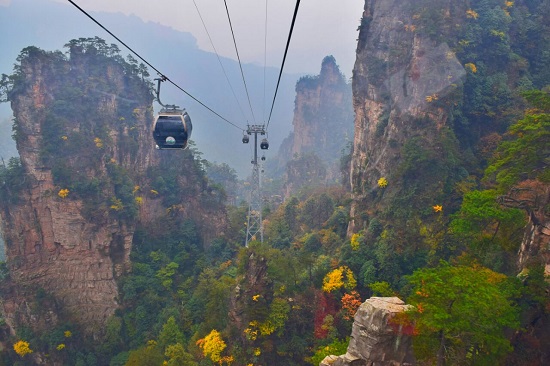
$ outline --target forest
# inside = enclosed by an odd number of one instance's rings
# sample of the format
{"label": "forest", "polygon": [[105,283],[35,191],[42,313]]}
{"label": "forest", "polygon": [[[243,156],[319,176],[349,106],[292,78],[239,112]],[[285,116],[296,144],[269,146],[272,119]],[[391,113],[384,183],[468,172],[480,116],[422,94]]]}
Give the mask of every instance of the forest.
{"label": "forest", "polygon": [[[134,227],[130,257],[131,268],[117,279],[117,310],[93,337],[71,317],[60,315],[56,327],[39,332],[22,324],[11,334],[4,318],[0,323],[0,366],[45,364],[87,366],[319,365],[326,355],[345,355],[355,312],[371,296],[398,297],[413,307],[395,322],[412,336],[415,357],[420,365],[540,365],[550,340],[534,330],[535,318],[548,325],[550,310],[549,286],[543,257],[530,261],[518,274],[518,254],[529,220],[550,217],[550,68],[550,1],[472,1],[459,30],[445,29],[443,12],[429,0],[416,3],[413,31],[449,44],[467,72],[456,103],[451,106],[452,122],[440,131],[439,140],[428,146],[416,137],[401,147],[401,157],[392,176],[379,177],[375,189],[368,193],[369,206],[354,214],[365,224],[353,233],[347,230],[356,187],[348,175],[352,151],[341,156],[342,184],[312,187],[305,185],[281,202],[267,199],[263,209],[264,241],[257,240],[244,247],[248,204],[236,191],[246,186],[229,166],[203,160],[199,145],[160,160],[141,174],[117,162],[109,123],[87,103],[68,103],[87,100],[65,66],[72,56],[31,47],[22,51],[12,75],[1,75],[0,100],[12,102],[25,91],[26,81],[21,64],[38,60],[60,75],[56,102],[48,105],[39,150],[41,163],[49,167],[55,188],[50,197],[58,202],[83,201],[82,215],[92,220],[107,216]],[[125,85],[151,103],[152,97],[150,74],[132,57],[123,58],[117,47],[98,38],[72,40],[65,46],[86,56],[88,71],[84,84],[103,90],[115,87],[100,77],[113,66],[125,76]],[[3,212],[22,203],[22,193],[30,188],[24,161],[14,158],[0,165],[0,206]],[[118,111],[121,149],[136,155],[139,148],[138,110],[130,104]],[[226,216],[223,233],[206,241],[201,221],[181,213],[194,198],[202,206]],[[60,303],[53,294],[42,288],[35,291],[32,301],[35,313]],[[141,205],[158,199],[164,214],[146,223],[140,220]],[[1,296],[10,296],[10,268],[17,266],[8,259],[0,265]],[[83,124],[94,133],[83,134],[71,126],[80,115],[93,116]],[[27,132],[15,118],[13,129],[15,141],[21,144]],[[284,183],[279,176],[265,190],[273,193]],[[426,101],[450,108],[437,98]],[[430,121],[414,120],[419,129]],[[182,175],[190,188],[182,190]],[[381,117],[380,137],[386,124]],[[103,172],[91,178],[89,171]]]}

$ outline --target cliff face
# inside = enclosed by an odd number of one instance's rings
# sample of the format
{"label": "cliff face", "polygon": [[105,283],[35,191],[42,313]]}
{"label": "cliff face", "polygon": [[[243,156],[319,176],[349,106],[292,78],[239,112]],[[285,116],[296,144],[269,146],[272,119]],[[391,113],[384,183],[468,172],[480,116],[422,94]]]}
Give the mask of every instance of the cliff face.
{"label": "cliff face", "polygon": [[332,154],[339,153],[345,139],[351,139],[352,123],[352,110],[350,105],[351,97],[350,90],[334,59],[328,55],[323,61],[319,76],[309,78],[305,77],[299,80],[296,86],[295,108],[293,122],[294,132],[291,150],[291,156],[312,152],[318,153],[321,158],[332,160],[339,157]]}
{"label": "cliff face", "polygon": [[[84,202],[81,198],[72,199],[72,192],[64,199],[57,193],[66,187],[54,183],[51,164],[44,159],[45,135],[61,133],[68,138],[54,142],[55,149],[64,149],[63,143],[79,134],[84,135],[83,139],[93,141],[96,136],[88,123],[91,116],[82,114],[62,131],[53,131],[51,119],[62,117],[52,115],[51,110],[60,97],[63,77],[83,78],[75,87],[82,88],[84,98],[95,91],[84,81],[87,57],[75,54],[70,62],[60,62],[55,55],[44,54],[32,49],[29,55],[21,61],[21,89],[15,92],[11,101],[17,124],[17,145],[28,186],[19,193],[18,204],[3,207],[2,219],[6,241],[6,253],[12,284],[3,304],[7,322],[10,326],[23,325],[38,327],[52,326],[48,313],[58,313],[60,308],[71,317],[88,326],[98,325],[115,311],[117,291],[115,279],[129,264],[128,260],[135,223],[110,216],[107,209],[90,219],[83,216]],[[103,77],[109,78],[113,93],[98,94],[90,108],[106,120],[119,121],[119,95],[130,95],[123,72],[112,64],[105,68]],[[112,148],[100,155],[113,157],[113,163],[140,173],[151,159],[152,149],[131,156],[129,151],[119,148],[118,142],[121,131],[113,126],[108,134],[113,141]],[[56,301],[53,309],[42,309],[36,315],[29,305],[37,291],[45,291],[54,295]],[[100,164],[83,164],[80,177],[90,179],[106,175],[106,165]],[[151,119],[151,110],[136,117],[137,140],[145,141],[150,129],[146,121]],[[82,151],[57,157],[66,160],[67,166],[77,170],[84,159],[95,159],[84,154],[85,145],[81,145]],[[146,88],[142,88],[132,104],[141,111],[147,111],[152,99]],[[114,194],[114,186],[103,187]],[[79,99],[67,103],[81,103]]]}
{"label": "cliff face", "polygon": [[[417,3],[394,1],[366,0],[360,30],[353,79],[353,102],[355,113],[355,131],[350,177],[354,201],[351,210],[350,234],[366,228],[372,218],[381,216],[395,223],[413,215],[427,221],[432,207],[440,203],[448,213],[457,209],[462,196],[454,187],[468,177],[481,176],[494,149],[490,142],[491,133],[503,134],[508,126],[521,118],[523,105],[519,102],[522,85],[518,79],[518,73],[532,74],[532,88],[541,75],[537,68],[538,59],[519,43],[523,39],[520,30],[510,26],[510,22],[525,23],[524,13],[538,23],[535,15],[547,8],[521,1],[513,3],[515,12],[499,6],[489,7],[490,2],[438,1],[422,0]],[[548,241],[545,207],[548,189],[540,185],[530,192],[538,197],[535,205],[527,210],[531,229],[527,228],[519,259],[520,271],[530,259],[548,261],[542,249]],[[507,36],[496,41],[490,37],[496,26]],[[484,25],[487,19],[499,19],[489,26]],[[484,68],[478,71],[474,61]],[[523,68],[514,61],[519,59]]]}
{"label": "cliff face", "polygon": [[[359,36],[356,61],[353,78],[353,103],[355,111],[355,133],[350,177],[355,200],[351,216],[369,206],[378,188],[377,183],[380,178],[394,176],[403,158],[403,148],[407,142],[417,140],[419,145],[432,150],[440,156],[444,153],[437,144],[449,123],[450,106],[455,102],[455,93],[465,75],[464,69],[446,43],[440,43],[416,31],[413,23],[414,9],[409,3],[400,1],[386,1],[366,0]],[[439,5],[449,19],[453,18],[456,5],[451,6],[449,1]],[[362,227],[362,222],[354,220],[350,226],[352,232]],[[398,185],[391,182],[385,194],[395,190]]]}
{"label": "cliff face", "polygon": [[529,218],[518,255],[518,267],[521,272],[537,262],[545,266],[545,276],[550,276],[550,186],[539,181],[527,180],[518,185],[510,190],[507,195],[499,197],[499,200],[502,205],[525,210]]}
{"label": "cliff face", "polygon": [[351,89],[332,56],[326,56],[322,63],[320,74],[316,76],[307,76],[302,78],[297,82],[292,134],[283,141],[278,156],[280,169],[285,166],[286,196],[305,184],[339,181],[339,161],[343,151],[351,140],[351,135],[353,131],[353,112],[351,104]]}
{"label": "cliff face", "polygon": [[[117,278],[131,267],[129,257],[135,226],[146,226],[165,215],[167,202],[157,175],[164,167],[180,173],[184,169],[188,174],[174,179],[180,188],[185,187],[185,194],[171,198],[172,215],[180,215],[198,221],[209,214],[206,209],[200,209],[200,194],[207,184],[196,171],[192,155],[174,157],[168,154],[177,152],[155,151],[152,139],[152,94],[136,64],[128,64],[104,43],[71,41],[69,59],[59,52],[49,53],[33,48],[24,49],[20,58],[21,62],[10,98],[15,117],[16,141],[21,160],[20,186],[9,187],[0,212],[6,246],[6,255],[10,278],[3,285],[3,311],[8,325],[13,329],[24,325],[36,330],[52,328],[60,321],[71,321],[82,326],[89,333],[98,333],[105,321],[117,308]],[[212,215],[216,225],[203,225],[213,236],[224,224],[223,214]],[[181,205],[183,197],[197,196]]]}
{"label": "cliff face", "polygon": [[[447,224],[452,220],[446,214],[458,211],[465,192],[481,188],[480,180],[496,145],[491,143],[491,135],[502,136],[510,125],[522,118],[524,105],[519,100],[524,87],[543,89],[549,79],[538,70],[540,49],[548,49],[548,43],[527,46],[522,27],[531,19],[545,40],[548,33],[540,14],[547,14],[547,4],[522,1],[501,5],[491,1],[430,1],[406,2],[394,0],[366,0],[359,35],[353,78],[353,102],[355,113],[355,130],[350,178],[353,198],[348,234],[359,233],[364,235],[365,244],[374,250],[381,248],[390,252],[377,269],[382,272],[390,262],[401,264],[389,271],[390,276],[403,269],[404,273],[416,270],[410,259],[423,250],[430,253],[419,259],[425,264],[437,250],[446,251],[444,234],[449,232]],[[528,222],[518,255],[518,272],[535,263],[542,263],[549,274],[548,184],[532,180],[522,181],[500,200],[503,206],[525,209]],[[535,327],[546,332],[546,316],[538,313],[541,319]],[[460,182],[473,183],[469,188],[459,192]],[[513,244],[519,245],[521,238],[516,236]],[[513,263],[506,270],[514,273]],[[500,36],[493,39],[497,28]],[[434,215],[437,207],[441,215]]]}

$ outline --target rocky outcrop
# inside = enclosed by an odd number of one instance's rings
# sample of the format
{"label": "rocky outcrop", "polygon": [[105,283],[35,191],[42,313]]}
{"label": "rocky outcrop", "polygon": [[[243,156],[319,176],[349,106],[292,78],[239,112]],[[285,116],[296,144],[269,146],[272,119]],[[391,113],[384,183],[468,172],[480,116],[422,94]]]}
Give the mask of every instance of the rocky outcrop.
{"label": "rocky outcrop", "polygon": [[[88,154],[86,146],[97,137],[89,123],[90,116],[82,115],[62,131],[55,131],[57,119],[64,118],[50,112],[60,103],[63,78],[70,74],[75,78],[86,79],[86,56],[75,54],[72,62],[62,62],[58,55],[33,49],[21,60],[21,75],[25,78],[11,96],[12,108],[17,121],[17,145],[24,171],[22,178],[28,183],[19,193],[15,204],[2,206],[1,215],[6,246],[6,254],[11,281],[4,284],[3,307],[6,322],[13,328],[24,325],[36,329],[55,326],[58,318],[70,319],[94,332],[117,308],[117,292],[116,278],[128,268],[134,223],[109,214],[107,209],[85,218],[86,201],[72,197],[76,193],[68,192],[67,198],[57,194],[61,189],[68,188],[55,183],[51,162],[45,157],[46,141],[51,135],[60,134],[53,147],[62,150],[64,142],[81,132],[90,139],[78,147]],[[92,104],[90,110],[105,119],[119,120],[119,100],[115,95],[129,95],[124,74],[113,62],[104,69],[105,76],[110,78],[113,93],[106,93],[96,98],[83,99]],[[132,156],[117,143],[125,132],[113,127],[110,136],[115,142],[100,155],[111,158],[110,163],[141,173],[151,159],[152,148]],[[95,157],[82,154],[76,149],[73,154],[57,157],[66,161],[64,166],[83,170],[67,173],[90,179],[105,176],[107,167],[102,164],[91,164],[83,161],[93,161]],[[148,122],[152,117],[150,112],[136,116],[137,140],[151,134]],[[153,99],[144,87],[135,94],[134,108],[145,112]],[[83,93],[93,93],[83,80],[79,85]],[[103,187],[114,196],[115,187]]]}
{"label": "rocky outcrop", "polygon": [[266,258],[252,251],[250,251],[246,260],[243,276],[238,281],[230,300],[229,318],[239,332],[241,340],[244,344],[248,343],[245,330],[249,325],[250,321],[255,320],[249,317],[255,312],[251,311],[255,306],[258,300],[253,300],[254,296],[260,294],[261,302],[270,302],[273,298],[273,282],[267,275],[268,266]]}
{"label": "rocky outcrop", "polygon": [[534,180],[530,180],[522,182],[513,188],[505,195],[499,197],[499,202],[502,206],[517,208],[525,210],[529,219],[519,251],[518,262],[519,272],[523,271],[531,265],[536,264],[542,264],[545,268],[545,275],[550,277],[550,209],[550,185]]}
{"label": "rocky outcrop", "polygon": [[[459,46],[476,26],[482,35],[492,31],[483,27],[489,23],[484,20],[503,10],[496,7],[490,11],[484,3],[460,1],[430,1],[366,0],[360,28],[353,78],[353,101],[355,112],[355,132],[350,177],[353,198],[348,234],[363,232],[368,245],[378,239],[371,233],[379,225],[388,233],[395,233],[384,244],[396,252],[424,246],[428,243],[420,233],[435,222],[432,208],[442,210],[443,217],[459,210],[463,192],[456,192],[457,183],[481,175],[497,144],[491,144],[491,134],[500,135],[521,116],[521,103],[514,99],[521,89],[514,79],[519,69],[508,61],[513,57],[494,57],[495,45],[489,42],[473,41],[468,52]],[[550,273],[549,259],[548,184],[525,181],[500,199],[505,206],[525,209],[529,219],[518,255],[519,272],[533,264],[543,263],[546,273]],[[524,40],[504,24],[502,29],[514,51],[513,58],[521,59],[536,75],[535,60],[520,45]],[[527,2],[513,2],[518,14],[524,13],[537,18],[542,9]],[[498,72],[503,79],[502,87],[509,92],[506,97],[492,97],[496,90],[487,84]],[[474,105],[483,98],[482,94],[495,101],[496,109],[489,111]],[[485,75],[481,76],[473,62],[484,63]],[[548,329],[545,319],[540,330]],[[513,22],[523,18],[510,16]],[[537,318],[546,319],[545,315],[538,313]]]}
{"label": "rocky outcrop", "polygon": [[[9,96],[16,120],[16,141],[21,160],[21,169],[15,185],[3,187],[0,215],[5,242],[9,278],[2,282],[2,312],[12,331],[23,326],[39,331],[53,328],[60,322],[70,322],[81,326],[85,333],[97,335],[108,317],[118,308],[117,278],[130,269],[130,252],[136,227],[161,221],[164,214],[176,215],[193,220],[206,237],[216,235],[224,225],[225,220],[215,192],[210,191],[190,152],[186,151],[182,154],[155,150],[151,137],[153,96],[149,85],[136,65],[128,64],[102,41],[81,39],[70,43],[70,58],[58,52],[50,53],[31,47],[22,52],[16,82]],[[155,175],[166,172],[175,177],[171,189],[163,188],[168,177]],[[170,200],[165,200],[165,194],[170,194]]]}
{"label": "rocky outcrop", "polygon": [[318,153],[323,158],[333,159],[338,157],[329,155],[340,150],[346,138],[351,140],[352,122],[351,90],[333,57],[327,56],[322,63],[321,70],[319,76],[302,78],[297,82],[293,124],[294,128],[293,143],[290,152],[291,157],[301,155],[308,152]]}
{"label": "rocky outcrop", "polygon": [[[406,143],[418,138],[419,145],[431,150],[436,154],[442,154],[443,150],[435,146],[442,129],[449,124],[449,105],[453,104],[454,92],[460,85],[466,71],[445,43],[439,43],[421,32],[415,31],[414,8],[410,3],[396,0],[366,0],[358,42],[356,63],[353,72],[353,102],[355,113],[355,128],[350,178],[354,197],[351,214],[350,233],[359,230],[365,224],[357,219],[360,212],[373,209],[372,204],[377,188],[377,181],[383,177],[393,177],[403,159],[403,148]],[[446,9],[447,19],[452,18],[450,1],[436,6]],[[386,188],[386,196],[390,196],[399,185],[394,181],[392,186]]]}
{"label": "rocky outcrop", "polygon": [[352,328],[351,339],[346,354],[338,357],[334,356],[329,356],[319,365],[324,366],[361,366],[386,366],[409,365],[415,364],[412,352],[412,342],[411,335],[403,331],[403,326],[391,321],[396,315],[405,312],[409,306],[397,297],[372,297],[363,303],[356,312]]}
{"label": "rocky outcrop", "polygon": [[[286,197],[302,186],[313,176],[317,177],[319,169],[313,168],[314,172],[305,164],[298,160],[303,159],[309,161],[315,159],[323,162],[322,172],[320,181],[316,179],[317,184],[325,182],[339,182],[339,161],[343,151],[352,139],[353,127],[353,112],[351,100],[351,89],[344,76],[340,71],[333,56],[326,56],[322,63],[320,75],[314,76],[307,76],[300,79],[296,85],[296,93],[293,123],[293,132],[282,143],[278,155],[278,162],[279,170],[285,169]],[[294,167],[299,166],[297,170],[288,166],[293,163]]]}

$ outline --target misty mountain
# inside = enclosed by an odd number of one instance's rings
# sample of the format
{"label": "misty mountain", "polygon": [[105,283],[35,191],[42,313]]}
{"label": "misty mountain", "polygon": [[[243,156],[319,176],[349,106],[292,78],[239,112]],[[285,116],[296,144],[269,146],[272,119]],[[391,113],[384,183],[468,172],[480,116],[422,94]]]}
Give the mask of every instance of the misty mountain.
{"label": "misty mountain", "polygon": [[[187,109],[193,121],[194,127],[192,139],[207,160],[228,164],[236,169],[240,176],[247,176],[250,170],[250,146],[241,144],[242,131],[247,125],[267,123],[279,72],[278,68],[268,67],[252,64],[242,64],[243,72],[250,101],[248,100],[238,63],[228,58],[218,58],[216,54],[200,50],[193,35],[155,23],[143,21],[137,17],[119,14],[89,12],[91,15],[151,64],[192,96],[187,95],[169,83],[162,83],[161,101],[166,104],[176,104]],[[9,6],[0,8],[0,31],[4,36],[0,66],[0,73],[10,74],[19,52],[27,46],[35,46],[45,50],[61,50],[72,39],[97,36],[118,45],[123,55],[130,54],[127,49],[70,4],[62,4],[50,1],[13,0]],[[274,154],[291,129],[293,115],[294,87],[299,75],[283,74],[269,126],[270,151]],[[0,120],[11,117],[11,110],[4,105],[0,109]],[[192,98],[196,99],[239,128],[235,127],[212,112]],[[12,152],[15,148],[5,147],[1,149]],[[157,77],[155,71],[151,70],[151,78]],[[155,110],[160,109],[159,105],[155,103]]]}

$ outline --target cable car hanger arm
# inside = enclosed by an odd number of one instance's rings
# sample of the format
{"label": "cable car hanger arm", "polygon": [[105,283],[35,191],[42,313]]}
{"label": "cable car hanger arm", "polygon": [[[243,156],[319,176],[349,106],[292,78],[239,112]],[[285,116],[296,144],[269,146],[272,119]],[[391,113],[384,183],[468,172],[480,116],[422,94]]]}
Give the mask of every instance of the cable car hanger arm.
{"label": "cable car hanger arm", "polygon": [[160,92],[161,82],[168,80],[166,76],[162,75],[160,75],[160,78],[153,79],[158,81],[157,85],[156,94],[156,99],[159,104],[164,108],[169,109],[174,109],[174,110],[179,108],[179,106],[175,105],[166,105],[161,102],[160,97]]}

